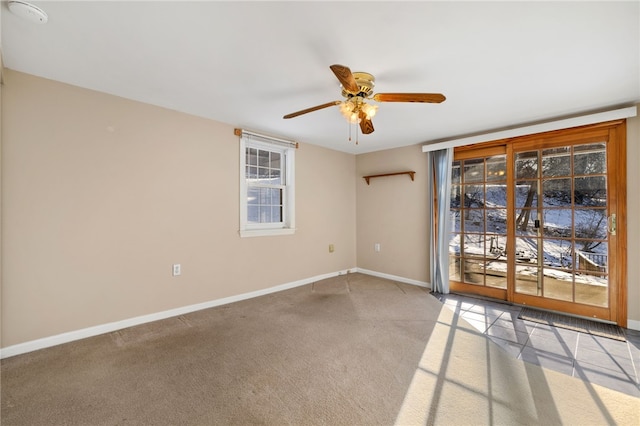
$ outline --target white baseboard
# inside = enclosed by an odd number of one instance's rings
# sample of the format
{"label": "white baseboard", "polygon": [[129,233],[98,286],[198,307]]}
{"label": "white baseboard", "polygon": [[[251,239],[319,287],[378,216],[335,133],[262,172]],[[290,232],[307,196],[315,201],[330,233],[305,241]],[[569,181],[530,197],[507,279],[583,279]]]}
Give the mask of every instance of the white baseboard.
{"label": "white baseboard", "polygon": [[0,349],[0,359],[22,354],[86,338],[108,333],[130,327],[164,319],[227,304],[273,293],[312,283],[318,281],[356,271],[357,267],[350,269],[324,274],[264,289],[251,292],[169,310],[86,328],[9,346]]}
{"label": "white baseboard", "polygon": [[[431,288],[430,283],[355,267],[349,269],[316,276],[256,291],[214,300],[155,313],[77,330],[14,345],[4,348],[0,348],[0,359],[6,358],[78,340],[111,332],[134,326],[185,314],[273,293],[293,288],[336,276],[357,272],[369,275],[405,283],[427,288]],[[640,321],[628,319],[627,328],[640,331]]]}
{"label": "white baseboard", "polygon": [[640,331],[640,321],[636,320],[632,320],[628,319],[627,322],[627,328],[633,330]]}
{"label": "white baseboard", "polygon": [[355,272],[361,273],[378,277],[405,283],[428,288],[432,288],[431,287],[430,283],[412,279],[402,277],[384,273],[369,270],[361,268],[355,268]]}

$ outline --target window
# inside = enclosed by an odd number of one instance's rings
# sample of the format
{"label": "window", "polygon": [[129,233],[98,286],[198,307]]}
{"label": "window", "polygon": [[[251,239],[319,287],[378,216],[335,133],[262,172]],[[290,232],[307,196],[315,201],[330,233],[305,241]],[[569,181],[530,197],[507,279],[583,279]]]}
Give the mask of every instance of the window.
{"label": "window", "polygon": [[294,173],[295,143],[275,139],[242,131],[241,135],[240,152],[240,235],[244,237],[293,234],[295,230],[294,199]]}

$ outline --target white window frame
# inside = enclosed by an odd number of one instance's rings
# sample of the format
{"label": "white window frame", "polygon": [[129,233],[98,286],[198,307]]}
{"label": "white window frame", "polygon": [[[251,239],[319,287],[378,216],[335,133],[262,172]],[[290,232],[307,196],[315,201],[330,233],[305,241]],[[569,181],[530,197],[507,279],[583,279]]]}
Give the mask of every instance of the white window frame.
{"label": "white window frame", "polygon": [[[284,235],[295,234],[295,150],[297,145],[295,143],[252,133],[243,130],[240,139],[240,226],[239,233],[241,237],[250,237]],[[248,189],[251,185],[246,176],[246,148],[253,148],[275,152],[279,152],[282,156],[284,167],[283,197],[282,222],[274,223],[249,223],[247,217],[247,209]]]}

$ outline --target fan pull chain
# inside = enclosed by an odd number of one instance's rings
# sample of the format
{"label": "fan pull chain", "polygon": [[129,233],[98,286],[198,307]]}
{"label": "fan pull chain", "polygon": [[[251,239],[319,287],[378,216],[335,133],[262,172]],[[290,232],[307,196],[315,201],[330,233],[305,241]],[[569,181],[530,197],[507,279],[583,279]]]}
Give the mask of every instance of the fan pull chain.
{"label": "fan pull chain", "polygon": [[349,136],[348,141],[351,142],[352,141],[352,137],[351,135],[352,131],[352,127],[355,128],[355,143],[357,146],[359,141],[358,134],[358,129],[357,125],[350,122],[348,122],[349,134]]}

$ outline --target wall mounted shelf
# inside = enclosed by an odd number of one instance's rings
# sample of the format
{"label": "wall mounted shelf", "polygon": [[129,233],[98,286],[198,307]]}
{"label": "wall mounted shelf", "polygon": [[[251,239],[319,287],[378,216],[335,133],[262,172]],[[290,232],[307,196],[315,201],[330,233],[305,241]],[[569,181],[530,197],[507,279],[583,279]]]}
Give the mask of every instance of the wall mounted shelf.
{"label": "wall mounted shelf", "polygon": [[368,186],[370,183],[370,179],[372,178],[383,177],[399,175],[409,175],[412,181],[414,181],[414,176],[416,172],[414,171],[402,171],[404,172],[399,172],[382,174],[363,176]]}

